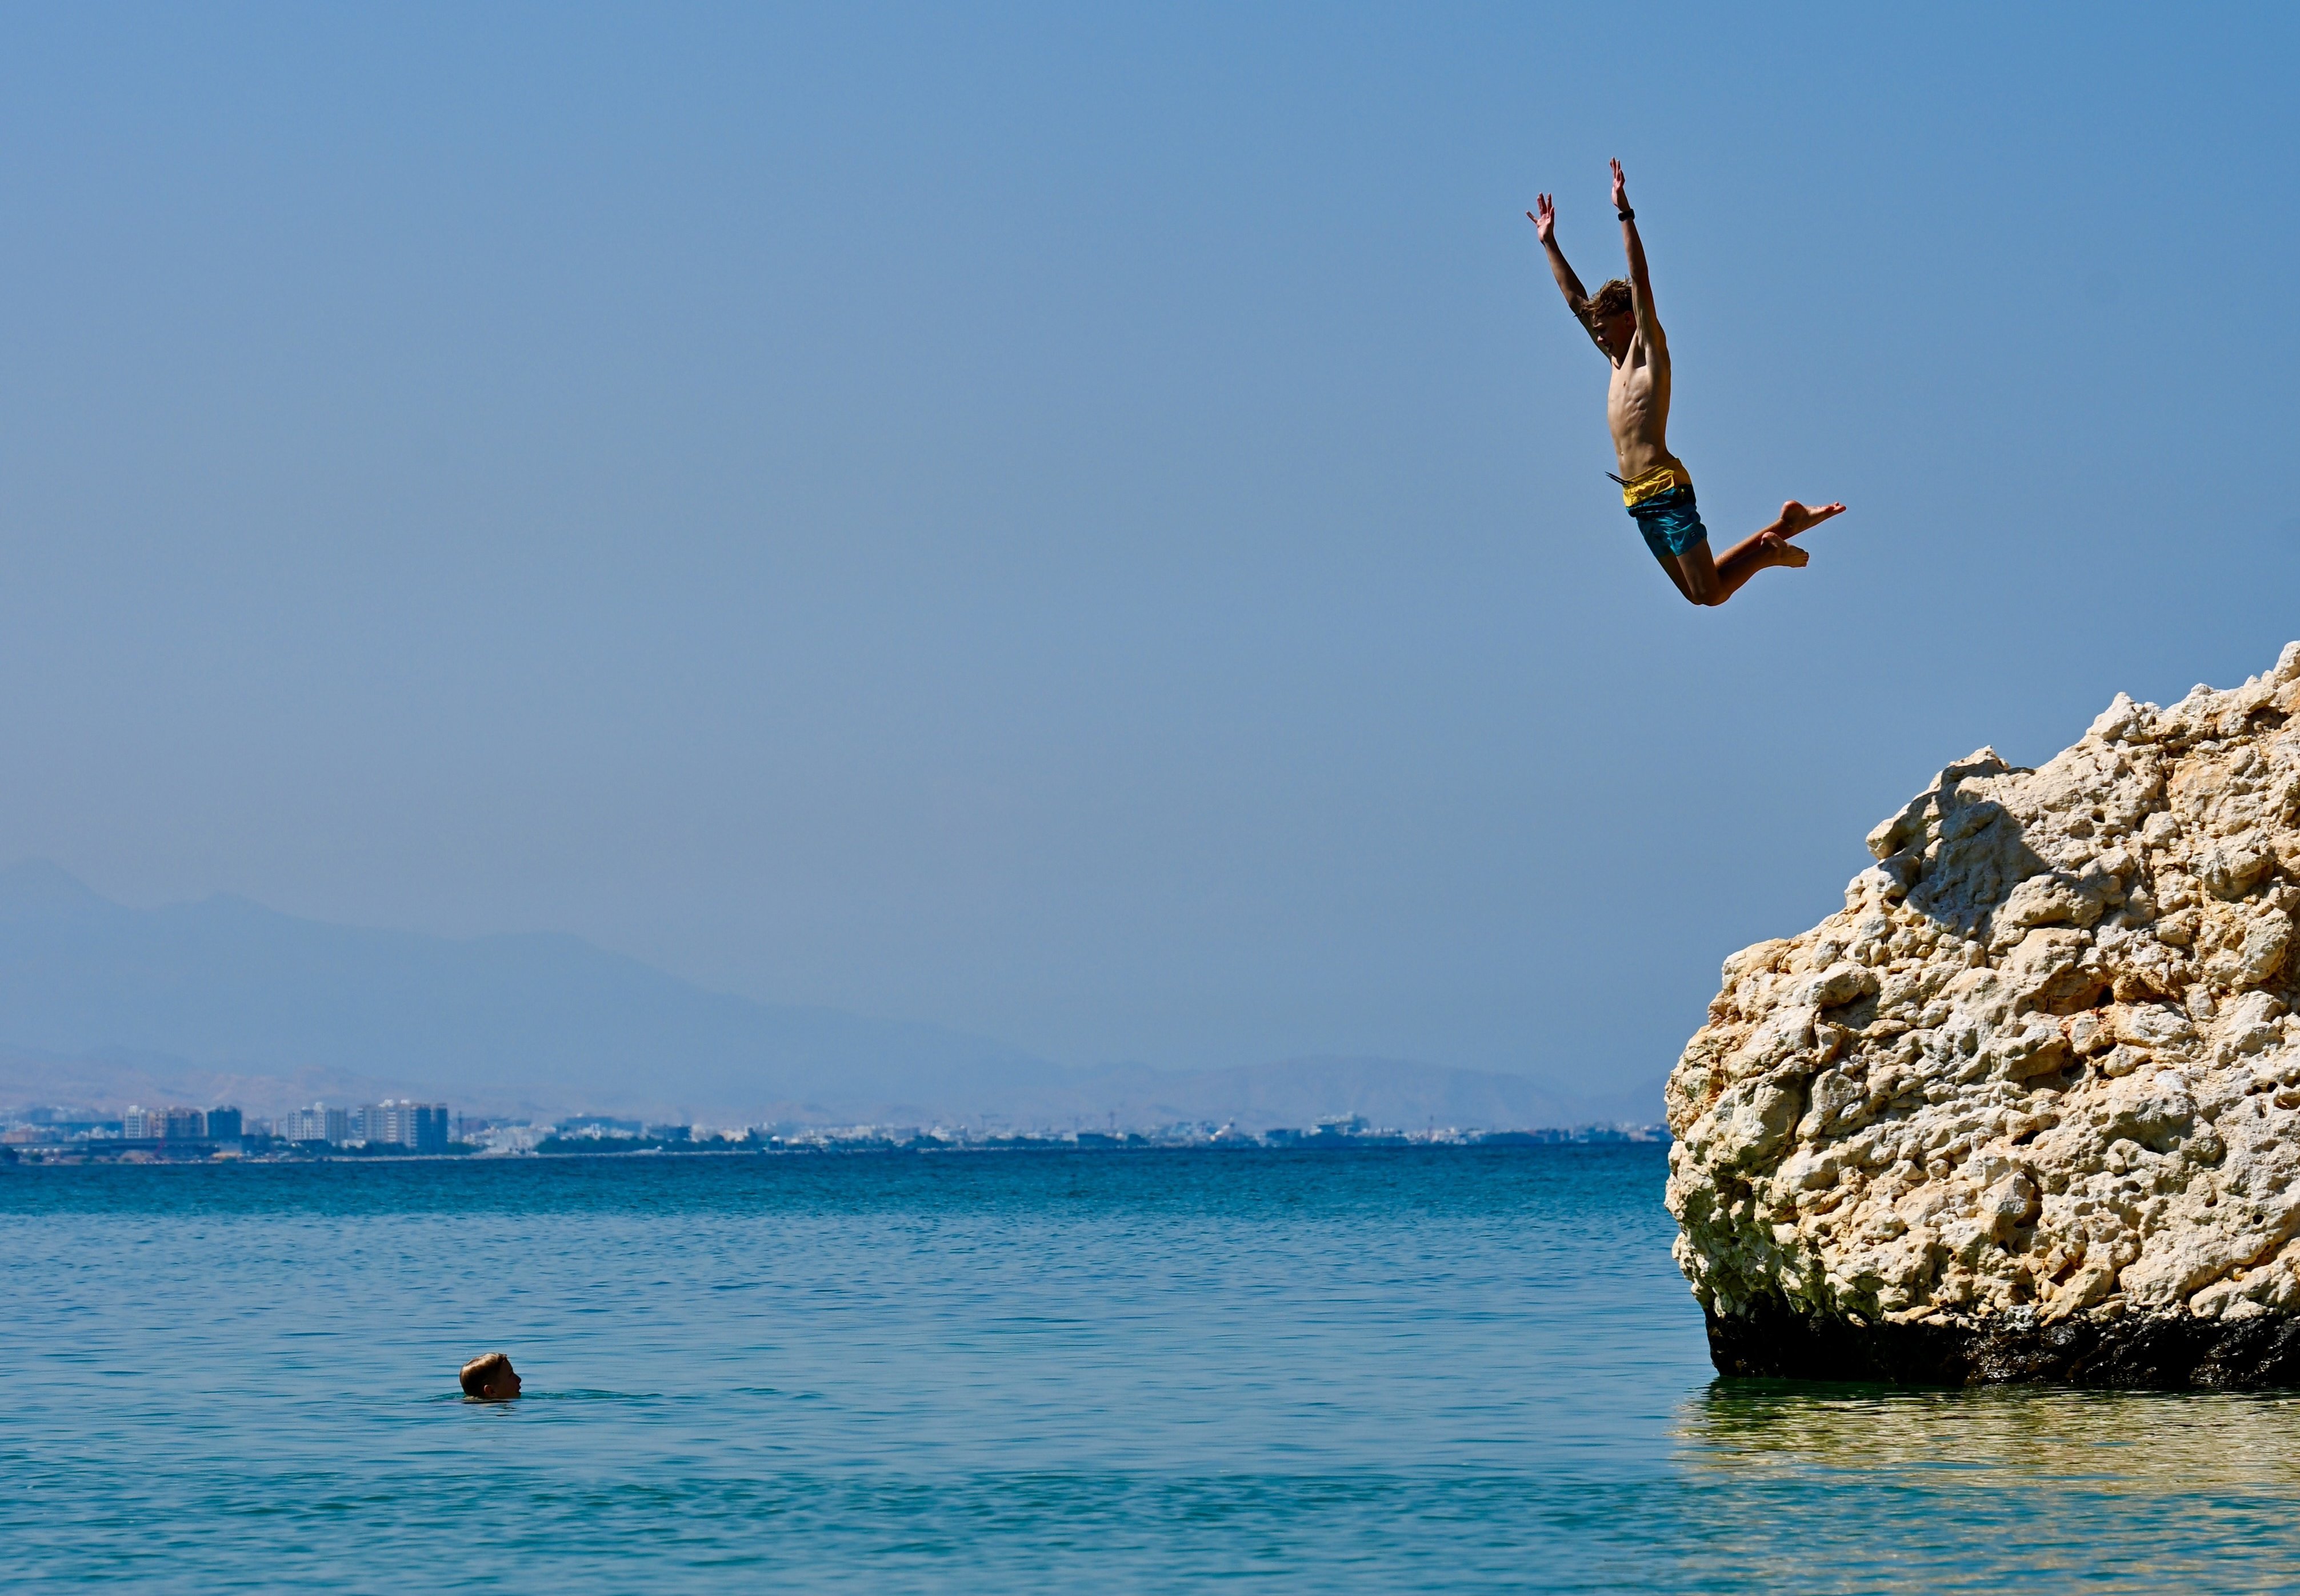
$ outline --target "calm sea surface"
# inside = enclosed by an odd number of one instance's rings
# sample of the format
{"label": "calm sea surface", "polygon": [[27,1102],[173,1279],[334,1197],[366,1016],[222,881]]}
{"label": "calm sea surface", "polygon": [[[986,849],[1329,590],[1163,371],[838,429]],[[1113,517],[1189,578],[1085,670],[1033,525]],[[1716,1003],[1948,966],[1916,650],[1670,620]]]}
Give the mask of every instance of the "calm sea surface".
{"label": "calm sea surface", "polygon": [[[2300,1400],[2022,1392],[1912,1394],[1715,1381],[1694,1305],[1670,1262],[1658,1148],[579,1159],[383,1165],[0,1169],[0,1577],[21,1587],[552,1592],[1363,1590],[1871,1591],[2300,1588]],[[497,1346],[512,1352],[530,1394],[512,1406],[466,1405],[454,1393],[457,1364]]]}

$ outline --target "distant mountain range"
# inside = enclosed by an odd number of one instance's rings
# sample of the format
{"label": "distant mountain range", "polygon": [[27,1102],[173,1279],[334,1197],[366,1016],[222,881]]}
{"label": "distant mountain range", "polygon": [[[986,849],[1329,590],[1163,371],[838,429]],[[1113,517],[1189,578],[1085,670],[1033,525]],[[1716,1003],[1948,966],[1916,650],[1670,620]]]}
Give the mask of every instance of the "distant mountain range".
{"label": "distant mountain range", "polygon": [[0,871],[0,1103],[235,1102],[261,1114],[313,1101],[348,1101],[409,1094],[448,1100],[462,1111],[553,1115],[585,1110],[706,1123],[977,1123],[994,1126],[1149,1125],[1208,1118],[1257,1128],[1355,1113],[1383,1125],[1527,1127],[1658,1118],[1660,1076],[1602,1098],[1563,1095],[1525,1077],[1392,1060],[1310,1060],[1188,1074],[1129,1066],[1079,1071],[995,1042],[927,1025],[874,1020],[828,1009],[761,1003],[705,990],[569,935],[534,933],[460,939],[335,926],[282,914],[232,895],[146,910],[113,903],[51,863],[28,862]]}

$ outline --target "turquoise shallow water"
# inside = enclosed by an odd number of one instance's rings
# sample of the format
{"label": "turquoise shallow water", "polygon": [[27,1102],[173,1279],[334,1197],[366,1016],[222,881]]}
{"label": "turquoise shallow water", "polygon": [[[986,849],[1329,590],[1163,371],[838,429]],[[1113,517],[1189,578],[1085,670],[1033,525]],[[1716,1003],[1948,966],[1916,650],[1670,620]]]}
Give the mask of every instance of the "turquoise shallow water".
{"label": "turquoise shallow water", "polygon": [[[1552,1148],[526,1160],[478,1163],[0,1170],[1,1566],[17,1588],[114,1584],[163,1590],[872,1591],[1867,1591],[2300,1588],[2300,1401],[2007,1392],[1916,1394],[1715,1382],[1694,1306],[1669,1260],[1659,1148]],[[453,1391],[461,1358],[497,1345],[512,1352],[530,1394],[514,1406],[466,1405]]]}

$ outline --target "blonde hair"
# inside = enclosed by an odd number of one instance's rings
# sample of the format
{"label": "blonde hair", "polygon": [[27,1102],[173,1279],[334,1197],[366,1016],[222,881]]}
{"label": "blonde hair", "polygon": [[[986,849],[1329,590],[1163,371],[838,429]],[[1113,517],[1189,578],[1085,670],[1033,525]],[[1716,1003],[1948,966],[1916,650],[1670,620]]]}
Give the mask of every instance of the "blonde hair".
{"label": "blonde hair", "polygon": [[1587,303],[1587,313],[1591,328],[1596,328],[1616,315],[1632,311],[1634,307],[1632,285],[1625,279],[1614,278],[1604,283]]}
{"label": "blonde hair", "polygon": [[459,1374],[460,1387],[467,1397],[483,1396],[494,1377],[502,1370],[509,1367],[508,1356],[501,1351],[493,1351],[472,1359],[462,1367]]}

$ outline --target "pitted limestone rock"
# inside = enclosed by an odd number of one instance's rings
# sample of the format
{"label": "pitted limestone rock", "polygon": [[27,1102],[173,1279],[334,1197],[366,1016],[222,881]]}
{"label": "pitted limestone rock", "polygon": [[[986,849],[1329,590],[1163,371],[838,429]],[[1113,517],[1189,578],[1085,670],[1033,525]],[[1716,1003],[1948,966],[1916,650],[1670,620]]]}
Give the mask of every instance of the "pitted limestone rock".
{"label": "pitted limestone rock", "polygon": [[1708,1316],[1718,1364],[1735,1372],[1944,1379],[2059,1378],[2123,1384],[2245,1384],[2300,1379],[2300,986],[2293,919],[2300,894],[2300,642],[2266,676],[2161,709],[2120,695],[2079,743],[2038,770],[2013,769],[1986,748],[1953,766],[1867,840],[1877,864],[1852,880],[1843,910],[1800,935],[1746,948],[1725,961],[1722,989],[1670,1078],[1671,1209],[1681,1225],[1675,1254]]}

